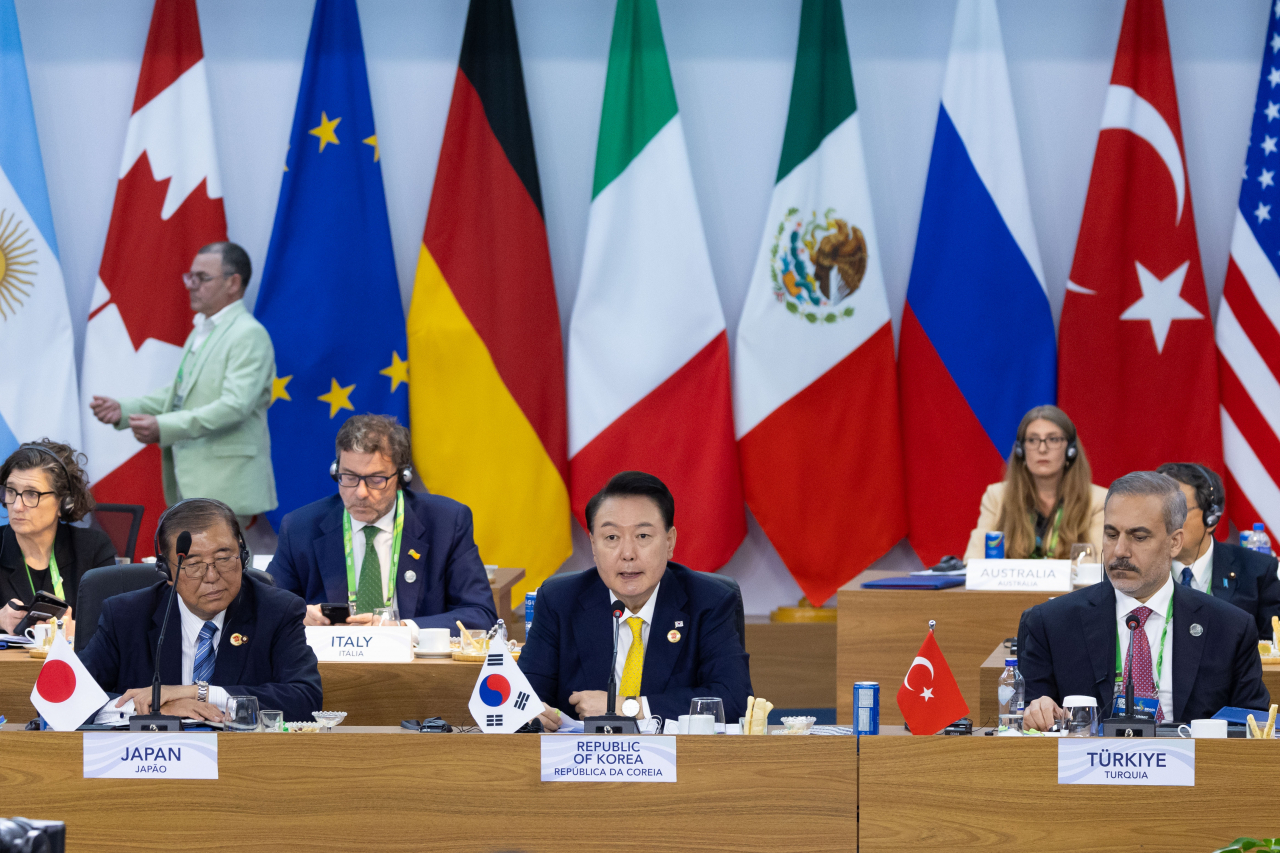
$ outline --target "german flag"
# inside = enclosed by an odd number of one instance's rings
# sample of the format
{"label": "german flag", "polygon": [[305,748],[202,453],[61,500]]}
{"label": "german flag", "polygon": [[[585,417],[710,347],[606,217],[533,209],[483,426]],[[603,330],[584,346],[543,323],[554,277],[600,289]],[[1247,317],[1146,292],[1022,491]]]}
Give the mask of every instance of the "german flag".
{"label": "german flag", "polygon": [[526,578],[514,591],[521,596],[555,571],[572,552],[567,475],[566,402],[562,342],[535,155],[511,0],[471,0],[455,84],[425,228],[408,323],[408,351],[412,372],[410,403],[415,465],[430,491],[467,503],[474,513],[476,541],[485,563],[526,568]]}

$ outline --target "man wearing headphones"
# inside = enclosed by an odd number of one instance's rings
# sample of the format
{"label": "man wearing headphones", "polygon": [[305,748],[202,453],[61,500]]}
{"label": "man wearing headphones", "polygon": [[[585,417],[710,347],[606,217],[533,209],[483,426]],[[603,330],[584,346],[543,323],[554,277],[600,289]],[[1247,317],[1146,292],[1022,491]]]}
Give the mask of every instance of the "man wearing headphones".
{"label": "man wearing headphones", "polygon": [[407,488],[413,476],[409,431],[391,416],[356,415],[346,420],[336,436],[336,457],[329,472],[338,485],[338,494],[309,504],[286,515],[281,524],[277,549],[268,570],[280,587],[301,595],[307,601],[306,625],[329,625],[319,606],[324,603],[345,604],[351,609],[350,623],[366,624],[375,608],[396,607],[403,622],[423,628],[454,627],[459,620],[469,628],[490,628],[497,620],[492,594],[474,538],[471,510],[447,497],[413,492]]}
{"label": "man wearing headphones", "polygon": [[[105,600],[96,633],[78,657],[106,692],[124,694],[107,706],[143,714],[155,712],[150,708],[157,641],[168,610],[173,609],[160,655],[161,713],[220,722],[229,695],[257,696],[261,707],[283,711],[287,720],[307,720],[322,707],[322,689],[316,656],[307,643],[302,623],[304,604],[297,596],[244,573],[249,554],[235,514],[229,506],[212,499],[194,498],[177,503],[160,518],[156,538],[157,566],[170,577],[151,586]],[[190,533],[191,543],[187,555],[176,553],[181,533]]]}
{"label": "man wearing headphones", "polygon": [[1271,618],[1280,615],[1280,582],[1277,559],[1230,543],[1214,541],[1214,533],[1222,519],[1226,495],[1220,477],[1206,466],[1192,463],[1168,463],[1156,469],[1177,481],[1186,498],[1189,511],[1184,527],[1184,546],[1173,562],[1172,574],[1175,582],[1218,597],[1250,613],[1256,620],[1260,637],[1271,638],[1273,633]]}

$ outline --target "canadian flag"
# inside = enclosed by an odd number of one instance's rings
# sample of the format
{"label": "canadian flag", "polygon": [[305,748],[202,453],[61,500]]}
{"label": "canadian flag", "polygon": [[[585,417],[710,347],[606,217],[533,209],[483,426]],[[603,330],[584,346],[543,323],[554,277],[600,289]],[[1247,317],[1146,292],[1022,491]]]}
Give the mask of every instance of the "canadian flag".
{"label": "canadian flag", "polygon": [[54,731],[74,731],[110,699],[80,661],[61,632],[56,632],[46,660],[40,670],[29,700]]}
{"label": "canadian flag", "polygon": [[[181,279],[199,247],[226,239],[227,234],[203,52],[195,0],[156,0],[127,134],[111,220],[89,314],[81,375],[81,395],[85,410],[94,395],[122,398],[144,395],[174,380],[182,348],[192,326],[193,313]],[[161,476],[161,449],[155,445],[140,445],[129,430],[118,430],[85,417],[82,443],[96,500],[145,505],[146,509],[138,541],[138,556],[150,554],[155,523],[165,506]]]}
{"label": "canadian flag", "polygon": [[935,639],[934,632],[930,630],[917,655],[912,662],[897,693],[897,704],[912,735],[932,735],[968,714],[969,708]]}

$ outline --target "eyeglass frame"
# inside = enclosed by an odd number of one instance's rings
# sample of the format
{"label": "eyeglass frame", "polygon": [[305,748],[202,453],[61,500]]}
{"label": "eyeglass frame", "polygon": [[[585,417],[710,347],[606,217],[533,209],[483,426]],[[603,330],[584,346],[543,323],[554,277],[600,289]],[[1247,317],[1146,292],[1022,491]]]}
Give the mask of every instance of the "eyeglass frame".
{"label": "eyeglass frame", "polygon": [[[193,282],[197,289],[215,280],[228,278],[236,273],[230,273],[222,272],[215,276],[209,276],[203,273],[193,273],[189,271],[180,275],[185,286],[191,287]],[[204,278],[196,278],[200,275],[208,276]]]}
{"label": "eyeglass frame", "polygon": [[[50,495],[57,496],[57,491],[38,491],[31,489],[20,492],[6,485],[0,493],[0,504],[6,507],[16,504],[17,500],[21,495],[23,504],[29,509],[38,507],[40,500],[43,496]],[[26,496],[30,494],[36,495],[36,501],[34,504],[29,502]],[[10,492],[14,493],[14,497],[12,501],[7,499]]]}
{"label": "eyeglass frame", "polygon": [[[194,563],[182,562],[181,571],[189,580],[200,580],[206,576],[211,565],[219,577],[230,574],[229,568],[231,560],[240,561],[239,553],[217,558],[211,561]],[[199,573],[192,574],[190,570],[199,567]]]}
{"label": "eyeglass frame", "polygon": [[[336,475],[340,488],[355,489],[363,482],[368,490],[380,492],[385,490],[396,478],[396,474],[384,475],[358,475],[351,472],[340,472]],[[355,478],[355,482],[349,485],[343,483],[343,477]],[[381,486],[374,485],[373,480],[380,479],[386,480]]]}
{"label": "eyeglass frame", "polygon": [[1057,448],[1069,442],[1069,439],[1063,435],[1052,435],[1054,436],[1036,437],[1023,437],[1022,442],[1024,449],[1033,447],[1039,449]]}

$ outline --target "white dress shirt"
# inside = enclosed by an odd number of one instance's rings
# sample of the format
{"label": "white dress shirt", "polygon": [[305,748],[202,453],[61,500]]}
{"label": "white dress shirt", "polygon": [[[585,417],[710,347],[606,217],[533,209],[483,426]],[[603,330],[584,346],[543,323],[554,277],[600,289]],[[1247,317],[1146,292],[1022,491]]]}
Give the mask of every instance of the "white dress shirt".
{"label": "white dress shirt", "polygon": [[[1146,606],[1153,611],[1147,619],[1144,628],[1151,652],[1153,679],[1157,679],[1159,701],[1166,722],[1172,722],[1174,718],[1172,705],[1173,655],[1173,625],[1164,633],[1166,614],[1170,614],[1170,605],[1174,590],[1174,583],[1171,576],[1162,588],[1143,603],[1116,589],[1116,613],[1118,645],[1121,658],[1121,676],[1128,652],[1130,632],[1125,623],[1125,617],[1137,607]],[[1156,670],[1160,655],[1160,642],[1162,631],[1165,636],[1163,661],[1158,674]]]}
{"label": "white dress shirt", "polygon": [[228,311],[235,303],[234,301],[210,316],[197,313],[193,319],[193,331],[191,345],[191,351],[193,355],[212,333],[216,325],[224,319]]}
{"label": "white dress shirt", "polygon": [[[615,663],[615,674],[616,682],[620,687],[627,656],[632,644],[632,632],[626,619],[638,617],[643,620],[641,635],[643,649],[647,650],[653,616],[660,584],[654,588],[645,604],[635,614],[628,608],[624,613],[618,624],[618,640],[617,657]],[[646,698],[641,695],[640,700],[642,710],[641,715],[645,719],[651,716]],[[609,600],[613,601],[617,597],[609,590]]]}
{"label": "white dress shirt", "polygon": [[[180,596],[176,596],[181,622],[181,637],[182,641],[181,656],[182,666],[181,685],[194,684],[194,665],[199,637],[205,622],[191,611]],[[210,684],[207,702],[225,712],[228,695],[224,688]],[[222,640],[222,631],[226,614],[225,610],[217,614],[211,621],[219,628],[212,637],[212,642],[215,653]]]}
{"label": "white dress shirt", "polygon": [[[1209,587],[1212,582],[1212,561],[1214,546],[1214,539],[1208,536],[1209,547],[1204,554],[1192,564],[1192,581],[1191,586],[1198,591],[1210,593]],[[1185,567],[1184,563],[1173,560],[1172,576],[1175,583],[1181,584],[1182,572]]]}
{"label": "white dress shirt", "polygon": [[[393,503],[392,509],[371,524],[364,523],[352,518],[352,546],[356,587],[348,592],[353,593],[358,589],[366,545],[366,536],[363,529],[368,526],[376,527],[379,531],[374,538],[374,549],[379,561],[383,594],[381,598],[385,601],[390,577],[395,507]],[[398,610],[398,596],[393,596],[390,605]]]}

